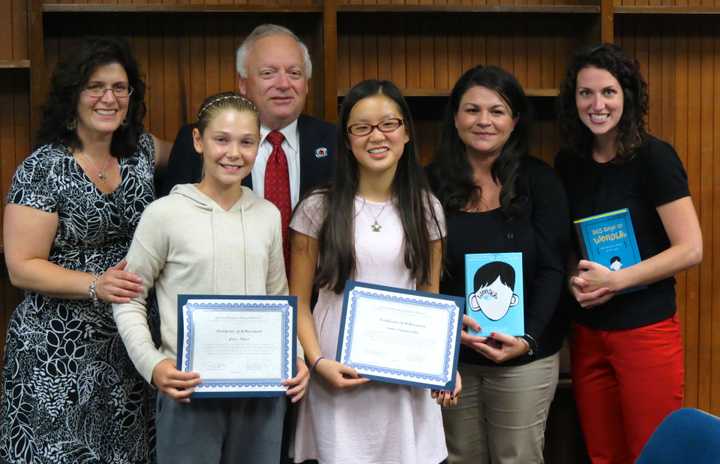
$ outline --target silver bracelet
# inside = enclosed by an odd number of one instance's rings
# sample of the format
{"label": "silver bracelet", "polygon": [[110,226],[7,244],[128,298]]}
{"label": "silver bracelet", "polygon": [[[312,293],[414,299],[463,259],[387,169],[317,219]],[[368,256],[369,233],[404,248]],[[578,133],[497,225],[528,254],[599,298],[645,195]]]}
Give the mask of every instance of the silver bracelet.
{"label": "silver bracelet", "polygon": [[93,300],[93,305],[96,307],[100,306],[100,301],[97,295],[97,280],[101,277],[96,274],[93,274],[93,279],[88,288],[88,292],[89,298]]}
{"label": "silver bracelet", "polygon": [[528,334],[526,334],[520,337],[520,338],[524,339],[527,343],[529,348],[527,355],[531,357],[534,356],[538,349],[538,345],[536,340],[535,339],[535,338]]}

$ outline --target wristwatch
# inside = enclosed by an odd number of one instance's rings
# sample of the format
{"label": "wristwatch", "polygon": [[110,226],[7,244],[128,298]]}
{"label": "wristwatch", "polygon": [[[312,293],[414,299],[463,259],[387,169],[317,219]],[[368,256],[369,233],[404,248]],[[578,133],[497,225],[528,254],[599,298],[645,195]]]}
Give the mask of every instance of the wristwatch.
{"label": "wristwatch", "polygon": [[520,337],[525,340],[528,344],[529,348],[527,355],[531,357],[536,353],[538,347],[537,345],[537,341],[531,335],[527,334],[524,335]]}

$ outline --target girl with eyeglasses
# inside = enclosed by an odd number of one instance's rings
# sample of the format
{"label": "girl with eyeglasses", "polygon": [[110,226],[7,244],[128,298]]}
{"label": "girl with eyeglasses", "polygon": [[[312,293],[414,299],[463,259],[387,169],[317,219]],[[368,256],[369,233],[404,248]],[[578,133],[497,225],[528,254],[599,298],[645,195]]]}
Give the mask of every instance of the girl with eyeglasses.
{"label": "girl with eyeglasses", "polygon": [[[515,288],[524,288],[524,333],[512,334],[482,331],[476,336],[463,331],[459,367],[464,383],[463,401],[456,407],[442,409],[451,464],[542,463],[545,425],[558,380],[559,357],[565,326],[557,308],[564,280],[564,267],[569,239],[567,204],[562,185],[550,166],[528,154],[529,107],[525,93],[515,77],[502,69],[492,66],[476,66],[463,73],[452,90],[443,122],[440,144],[429,170],[431,184],[444,209],[447,223],[446,271],[439,286],[442,293],[460,296],[476,291],[468,301],[471,310],[494,312],[499,299],[477,299],[479,289],[490,289],[506,296],[502,311],[507,311]],[[482,267],[474,277],[476,288],[465,289],[465,254],[522,252],[522,275],[510,276],[497,270],[488,277],[480,276]],[[472,320],[469,326],[475,330],[482,329]]]}
{"label": "girl with eyeglasses", "polygon": [[[339,128],[339,150],[334,183],[328,187],[314,191],[300,204],[292,220],[290,293],[298,296],[299,314],[299,336],[313,373],[306,398],[300,406],[295,439],[294,458],[297,463],[312,459],[322,463],[353,462],[370,464],[377,463],[438,464],[447,457],[440,408],[432,398],[449,405],[456,402],[460,387],[459,380],[456,391],[433,395],[427,390],[370,381],[359,376],[354,369],[334,361],[337,348],[344,288],[348,279],[402,288],[437,292],[441,267],[444,220],[439,204],[429,191],[415,151],[415,135],[408,106],[396,86],[389,81],[367,80],[355,85],[343,100]],[[320,288],[318,301],[311,313],[310,306],[313,284]]]}
{"label": "girl with eyeglasses", "polygon": [[628,208],[642,261],[631,266],[609,266],[573,257],[568,285],[574,300],[571,305],[574,322],[571,344],[573,386],[581,424],[592,463],[634,463],[647,440],[666,415],[682,406],[684,379],[683,341],[676,309],[674,274],[700,263],[703,254],[702,234],[690,194],[687,175],[680,159],[671,145],[647,133],[645,123],[648,107],[647,85],[640,72],[639,64],[616,45],[603,44],[577,52],[571,61],[561,87],[559,121],[565,144],[556,159],[556,167],[567,189],[573,220]]}
{"label": "girl with eyeglasses", "polygon": [[11,463],[50,462],[84,462],[145,463],[154,459],[151,396],[150,390],[135,370],[121,342],[111,312],[110,303],[126,302],[139,294],[141,280],[125,270],[124,258],[143,209],[154,199],[153,176],[155,166],[164,163],[168,152],[143,128],[145,87],[136,62],[126,42],[110,38],[86,39],[54,70],[35,149],[19,166],[13,178],[4,214],[5,259],[12,284],[26,290],[24,299],[11,315],[6,340],[0,430],[0,461]]}

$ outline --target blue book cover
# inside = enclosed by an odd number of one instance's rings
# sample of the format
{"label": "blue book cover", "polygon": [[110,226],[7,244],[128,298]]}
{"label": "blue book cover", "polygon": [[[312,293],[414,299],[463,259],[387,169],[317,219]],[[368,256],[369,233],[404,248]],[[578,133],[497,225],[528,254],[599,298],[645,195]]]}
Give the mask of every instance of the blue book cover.
{"label": "blue book cover", "polygon": [[581,219],[574,221],[583,258],[603,265],[614,271],[637,264],[641,259],[629,210],[626,208]]}
{"label": "blue book cover", "polygon": [[465,255],[466,297],[466,313],[479,323],[481,332],[470,331],[475,335],[489,336],[493,331],[514,336],[521,336],[525,334],[524,325],[524,301],[522,252],[510,252],[508,253],[478,253]]}

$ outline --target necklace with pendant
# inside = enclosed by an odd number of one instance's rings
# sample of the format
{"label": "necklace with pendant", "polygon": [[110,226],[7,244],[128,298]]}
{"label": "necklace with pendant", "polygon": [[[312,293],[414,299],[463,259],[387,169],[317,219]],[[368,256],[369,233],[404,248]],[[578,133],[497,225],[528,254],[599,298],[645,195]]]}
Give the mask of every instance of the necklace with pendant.
{"label": "necklace with pendant", "polygon": [[102,169],[99,169],[95,162],[90,156],[83,152],[80,153],[87,158],[97,172],[97,177],[104,182],[107,178],[106,172],[113,158],[112,156],[109,157]]}
{"label": "necklace with pendant", "polygon": [[373,216],[373,220],[374,220],[370,227],[373,232],[379,232],[382,230],[382,226],[378,221],[378,219],[384,210],[388,203],[387,201],[382,207],[378,213]]}

